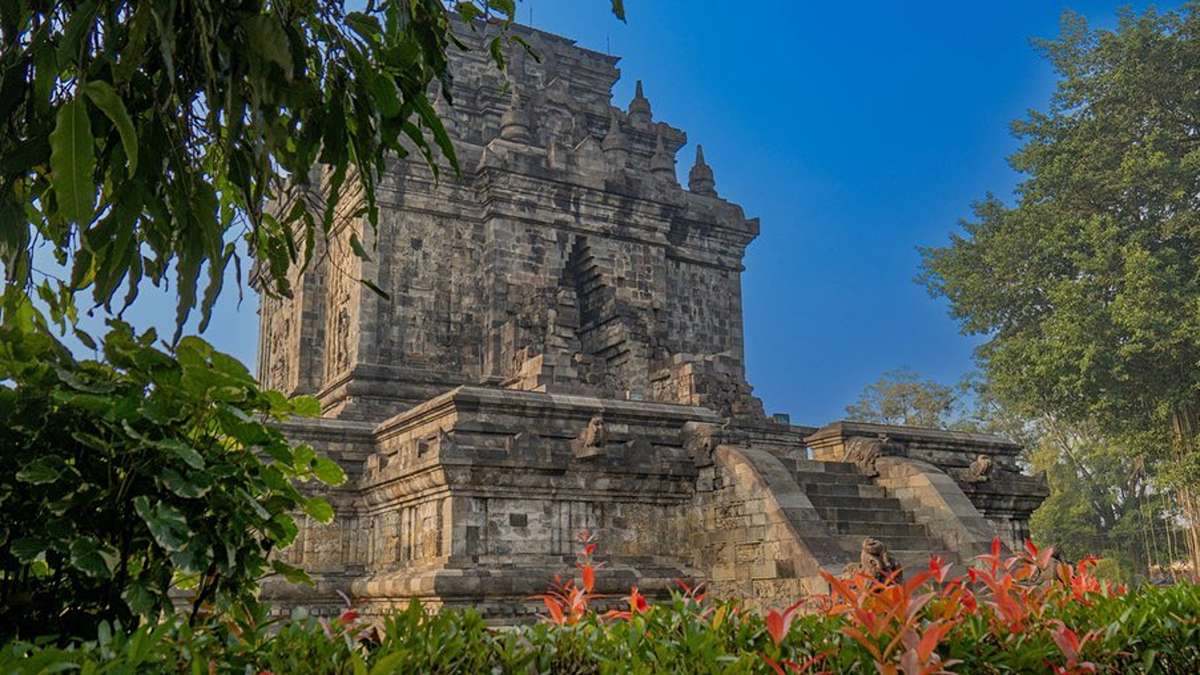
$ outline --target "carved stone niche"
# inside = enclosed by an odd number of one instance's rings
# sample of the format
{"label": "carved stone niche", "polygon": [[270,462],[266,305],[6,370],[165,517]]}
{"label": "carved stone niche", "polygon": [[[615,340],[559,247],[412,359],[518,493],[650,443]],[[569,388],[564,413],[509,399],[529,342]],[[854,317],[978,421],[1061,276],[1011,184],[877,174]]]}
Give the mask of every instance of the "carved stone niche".
{"label": "carved stone niche", "polygon": [[418,439],[412,442],[412,454],[419,460],[431,455],[441,456],[444,453],[454,449],[453,432],[448,432],[445,430],[438,430],[437,432]]}
{"label": "carved stone niche", "polygon": [[364,461],[364,474],[367,478],[372,479],[376,478],[389,468],[399,464],[401,453],[394,449],[376,452],[368,456]]}
{"label": "carved stone niche", "polygon": [[382,467],[385,460],[385,456],[379,453],[375,453],[368,456],[365,461],[364,473],[370,476],[372,476],[381,470]]}
{"label": "carved stone niche", "polygon": [[572,442],[571,446],[575,457],[581,459],[590,459],[604,456],[609,442],[605,421],[602,415],[595,415],[589,421],[582,434]]}

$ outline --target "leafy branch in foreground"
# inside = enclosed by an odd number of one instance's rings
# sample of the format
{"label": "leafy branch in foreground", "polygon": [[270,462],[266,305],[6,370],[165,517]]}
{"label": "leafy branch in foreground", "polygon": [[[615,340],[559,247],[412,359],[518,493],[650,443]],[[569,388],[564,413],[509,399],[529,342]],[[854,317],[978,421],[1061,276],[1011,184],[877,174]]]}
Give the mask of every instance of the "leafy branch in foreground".
{"label": "leafy branch in foreground", "polygon": [[[387,156],[418,151],[436,172],[440,156],[457,172],[455,152],[429,97],[434,83],[449,97],[448,49],[465,47],[455,36],[454,16],[489,34],[491,56],[503,68],[507,27],[515,15],[515,0],[370,0],[366,2],[262,0],[217,3],[210,0],[18,0],[0,3],[0,261],[6,269],[6,313],[15,311],[32,285],[34,251],[44,241],[69,274],[54,295],[66,302],[51,308],[62,318],[76,293],[90,288],[93,303],[110,312],[121,286],[129,288],[117,304],[121,310],[135,299],[141,279],[164,286],[172,270],[178,295],[175,341],[194,306],[200,306],[204,331],[230,262],[242,268],[231,234],[241,232],[251,257],[267,272],[268,292],[288,294],[288,267],[308,263],[314,237],[328,234],[341,189],[350,175],[363,187],[368,220],[377,223],[374,191]],[[323,214],[312,215],[301,206],[273,216],[265,205],[291,188],[306,186],[317,165],[325,167],[330,188]],[[203,269],[208,277],[202,299],[197,297]],[[623,2],[612,0],[613,12],[624,18]]]}
{"label": "leafy branch in foreground", "polygon": [[104,361],[77,361],[40,323],[28,303],[18,319],[0,329],[0,447],[0,636],[37,635],[92,636],[99,621],[120,621],[126,628],[174,611],[173,600],[187,600],[192,617],[205,608],[227,609],[254,605],[259,579],[275,572],[303,582],[303,572],[271,560],[272,553],[289,545],[298,533],[292,514],[300,512],[325,523],[334,517],[329,503],[299,491],[296,481],[344,482],[340,466],[304,445],[293,446],[267,422],[295,414],[317,415],[319,405],[311,398],[286,399],[278,392],[262,392],[243,365],[194,336],[182,339],[173,355],[155,349],[153,331],[137,336],[127,325],[114,321],[102,345]]}

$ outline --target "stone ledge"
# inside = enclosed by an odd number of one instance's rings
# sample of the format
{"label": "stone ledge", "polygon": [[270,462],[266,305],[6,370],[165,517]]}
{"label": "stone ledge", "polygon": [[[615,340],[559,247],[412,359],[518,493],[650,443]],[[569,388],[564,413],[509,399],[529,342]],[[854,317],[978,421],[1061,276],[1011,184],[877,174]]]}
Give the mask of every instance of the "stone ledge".
{"label": "stone ledge", "polygon": [[945,447],[968,452],[1012,456],[1020,453],[1021,445],[995,435],[851,421],[839,421],[820,428],[805,439],[814,449],[840,443],[844,439],[857,436],[874,437],[883,434],[895,441]]}
{"label": "stone ledge", "polygon": [[462,386],[397,415],[379,424],[374,431],[380,440],[453,412],[475,412],[484,409],[488,412],[524,417],[586,420],[599,413],[613,423],[631,423],[644,422],[655,426],[682,425],[689,421],[717,424],[722,420],[716,413],[703,408],[645,401],[634,401],[471,386]]}

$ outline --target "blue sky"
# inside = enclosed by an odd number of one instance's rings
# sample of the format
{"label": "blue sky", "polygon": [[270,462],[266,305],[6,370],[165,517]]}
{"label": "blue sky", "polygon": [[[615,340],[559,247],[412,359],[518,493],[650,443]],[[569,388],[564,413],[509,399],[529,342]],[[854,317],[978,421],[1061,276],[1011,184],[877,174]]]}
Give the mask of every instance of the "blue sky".
{"label": "blue sky", "polygon": [[[762,235],[749,251],[744,287],[749,376],[770,412],[788,412],[797,423],[823,424],[840,418],[861,389],[886,371],[905,366],[935,379],[953,383],[972,367],[973,341],[960,335],[943,306],[912,281],[920,261],[915,246],[943,243],[973,202],[990,190],[1007,197],[1018,178],[1004,159],[1017,147],[1008,125],[1030,108],[1044,107],[1054,84],[1053,72],[1028,42],[1032,36],[1056,36],[1061,12],[1070,7],[1098,25],[1112,26],[1121,3],[1096,1],[922,2],[815,3],[781,0],[734,3],[715,0],[625,0],[629,23],[621,24],[608,13],[608,0],[523,0],[519,18],[540,28],[576,39],[581,45],[623,56],[614,102],[624,107],[631,98],[635,79],[643,80],[656,117],[688,131],[691,144],[680,153],[680,171],[685,176],[697,143],[703,144],[721,194],[762,219]],[[239,309],[235,290],[228,286],[205,337],[221,348],[253,364],[257,340],[257,302],[249,288]],[[136,326],[156,324],[169,336],[174,314],[169,300],[147,293],[127,316]],[[1165,10],[1183,3],[1158,3]]]}

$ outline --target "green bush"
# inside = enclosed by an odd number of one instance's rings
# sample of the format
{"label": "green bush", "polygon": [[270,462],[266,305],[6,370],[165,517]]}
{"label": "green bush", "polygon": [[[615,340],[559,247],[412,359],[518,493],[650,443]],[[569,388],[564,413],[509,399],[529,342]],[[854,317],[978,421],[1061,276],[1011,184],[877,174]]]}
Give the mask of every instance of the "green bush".
{"label": "green bush", "polygon": [[[851,632],[856,620],[819,611],[796,616],[776,645],[770,618],[738,610],[736,604],[707,604],[680,593],[672,601],[623,618],[587,614],[572,626],[547,623],[509,629],[491,629],[475,612],[426,613],[416,604],[386,620],[381,635],[350,612],[330,622],[299,614],[277,626],[258,618],[190,627],[184,619],[138,629],[130,634],[104,627],[98,639],[65,647],[12,643],[0,650],[0,673],[44,673],[78,669],[82,672],[335,674],[444,673],[775,673],[768,660],[777,661],[784,672],[898,672],[877,667],[875,657]],[[965,619],[938,644],[934,661],[949,671],[964,673],[1200,673],[1200,586],[1181,585],[1168,588],[1149,588],[1124,597],[1092,596],[1084,603],[1052,607],[1015,638],[993,622],[995,615],[985,611]],[[1050,628],[1062,621],[1080,635],[1090,635],[1073,667]],[[932,603],[922,609],[921,619],[933,623],[941,608]],[[903,672],[937,672],[925,669],[899,670]]]}
{"label": "green bush", "polygon": [[266,422],[289,415],[318,413],[314,399],[287,400],[276,392],[262,392],[242,364],[197,338],[184,338],[172,354],[156,349],[153,330],[136,337],[126,324],[114,322],[101,347],[105,361],[78,361],[53,338],[32,310],[0,329],[0,639],[51,634],[91,638],[102,620],[131,626],[173,610],[173,600],[188,601],[193,614],[254,602],[260,577],[275,571],[300,580],[303,573],[270,560],[271,552],[289,545],[298,531],[291,514],[302,511],[323,522],[334,516],[328,502],[302,495],[293,482],[316,479],[331,484],[345,479],[339,466],[305,446],[294,447]]}

